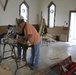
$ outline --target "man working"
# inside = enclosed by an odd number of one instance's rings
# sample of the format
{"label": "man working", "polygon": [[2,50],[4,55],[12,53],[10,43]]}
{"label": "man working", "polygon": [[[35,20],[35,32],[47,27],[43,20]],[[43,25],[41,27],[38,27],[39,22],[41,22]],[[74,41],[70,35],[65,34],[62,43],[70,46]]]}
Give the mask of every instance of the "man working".
{"label": "man working", "polygon": [[27,48],[27,44],[24,43],[28,41],[25,39],[23,39],[24,33],[24,29],[22,29],[20,33],[18,31],[17,36],[17,47],[18,51],[17,52],[18,54],[17,61],[20,61],[21,57],[21,54],[22,50],[20,49],[23,49],[23,56],[22,60],[25,61],[26,61],[27,64],[26,56]]}
{"label": "man working", "polygon": [[25,34],[24,38],[28,39],[32,46],[31,55],[29,63],[29,66],[32,70],[37,68],[39,66],[40,52],[41,38],[39,34],[35,28],[34,29],[33,25],[29,24],[23,21],[25,20],[21,19],[20,19],[18,23],[18,25],[22,28],[24,28],[24,34]]}

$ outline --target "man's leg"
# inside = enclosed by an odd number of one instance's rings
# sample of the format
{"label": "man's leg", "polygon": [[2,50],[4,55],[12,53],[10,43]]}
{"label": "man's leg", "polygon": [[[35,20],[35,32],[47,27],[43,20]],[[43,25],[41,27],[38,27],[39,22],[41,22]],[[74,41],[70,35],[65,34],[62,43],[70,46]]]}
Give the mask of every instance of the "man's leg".
{"label": "man's leg", "polygon": [[34,60],[34,46],[30,47],[32,48],[31,51],[31,55],[29,63],[32,65]]}
{"label": "man's leg", "polygon": [[21,58],[21,44],[18,43],[17,46],[17,50],[18,48],[17,53],[19,58]]}
{"label": "man's leg", "polygon": [[40,50],[41,42],[40,42],[35,46],[34,50],[35,49],[34,62],[34,64],[37,68],[39,66],[40,54]]}
{"label": "man's leg", "polygon": [[26,45],[22,45],[23,51],[23,60],[27,61],[26,60],[27,54],[27,50],[28,46]]}
{"label": "man's leg", "polygon": [[37,69],[38,65],[39,66],[40,54],[40,48],[41,42],[38,43],[38,44],[32,47],[31,54],[30,62],[31,64],[30,69],[32,70]]}
{"label": "man's leg", "polygon": [[30,47],[32,48],[31,51],[31,55],[30,59],[28,63],[28,67],[29,66],[32,71],[33,69],[34,63],[33,65],[34,57],[34,53],[35,55],[34,50],[34,46]]}

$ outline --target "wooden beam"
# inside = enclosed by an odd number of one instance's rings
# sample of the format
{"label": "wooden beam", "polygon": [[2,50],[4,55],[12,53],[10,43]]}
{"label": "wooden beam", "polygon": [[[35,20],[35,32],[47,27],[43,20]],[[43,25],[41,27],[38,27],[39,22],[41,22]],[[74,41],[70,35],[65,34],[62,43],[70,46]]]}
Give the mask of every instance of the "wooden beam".
{"label": "wooden beam", "polygon": [[6,0],[4,7],[4,11],[5,11],[8,1],[9,0]]}

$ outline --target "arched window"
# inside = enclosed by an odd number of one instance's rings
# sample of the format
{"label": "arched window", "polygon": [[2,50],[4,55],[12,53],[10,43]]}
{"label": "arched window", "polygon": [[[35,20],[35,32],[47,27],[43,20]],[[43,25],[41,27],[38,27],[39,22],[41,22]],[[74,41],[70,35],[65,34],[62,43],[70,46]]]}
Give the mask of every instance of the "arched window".
{"label": "arched window", "polygon": [[51,2],[48,7],[48,27],[50,28],[54,28],[55,26],[55,21],[56,9],[56,5],[52,2]]}
{"label": "arched window", "polygon": [[27,21],[28,23],[29,17],[29,7],[25,1],[24,1],[20,4],[19,9],[19,15],[23,17],[26,23]]}

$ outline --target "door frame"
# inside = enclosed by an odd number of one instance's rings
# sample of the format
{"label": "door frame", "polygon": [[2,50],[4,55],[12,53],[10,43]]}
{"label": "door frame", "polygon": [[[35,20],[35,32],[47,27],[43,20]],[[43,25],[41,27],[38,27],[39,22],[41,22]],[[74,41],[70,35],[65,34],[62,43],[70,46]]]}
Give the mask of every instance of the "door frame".
{"label": "door frame", "polygon": [[70,10],[69,13],[69,22],[68,29],[69,27],[68,34],[68,39],[67,39],[69,42],[69,38],[70,30],[70,26],[71,14],[72,12],[76,12],[76,10]]}

